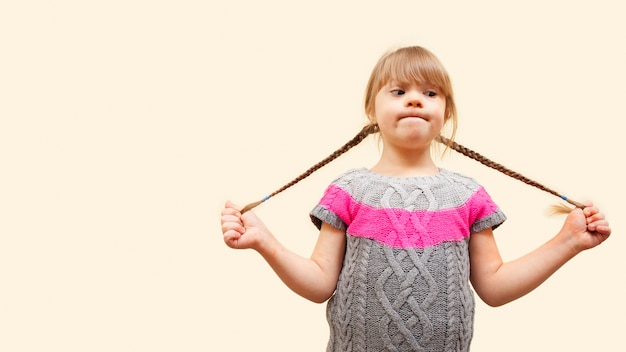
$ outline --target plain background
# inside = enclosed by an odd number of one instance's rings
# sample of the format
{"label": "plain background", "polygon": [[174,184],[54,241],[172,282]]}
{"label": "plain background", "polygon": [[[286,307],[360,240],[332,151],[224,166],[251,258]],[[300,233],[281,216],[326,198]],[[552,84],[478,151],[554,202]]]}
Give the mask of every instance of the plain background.
{"label": "plain background", "polygon": [[[366,121],[361,106],[366,81],[375,62],[387,50],[406,45],[422,45],[434,52],[449,70],[455,89],[460,119],[457,141],[511,168],[579,200],[591,199],[606,213],[615,234],[602,246],[577,256],[536,291],[504,307],[490,308],[478,302],[473,345],[474,351],[615,351],[623,346],[624,296],[623,140],[626,24],[623,7],[618,1],[314,1],[4,1],[0,7],[0,351],[323,351],[328,337],[324,305],[311,303],[288,291],[256,252],[230,250],[222,242],[218,213],[227,198],[241,205],[264,197],[352,138]],[[564,218],[546,216],[546,209],[560,200],[451,152],[440,160],[442,166],[471,175],[484,185],[510,219],[495,232],[504,259],[511,260],[542,244],[557,232]],[[348,168],[373,165],[380,152],[372,137],[331,164],[256,210],[285,245],[308,257],[318,235],[307,215],[331,180]]]}

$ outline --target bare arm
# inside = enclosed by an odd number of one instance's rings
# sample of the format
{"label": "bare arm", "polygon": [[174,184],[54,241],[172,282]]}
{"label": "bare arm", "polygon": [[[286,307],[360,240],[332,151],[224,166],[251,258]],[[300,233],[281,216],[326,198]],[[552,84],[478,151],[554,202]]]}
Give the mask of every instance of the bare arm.
{"label": "bare arm", "polygon": [[323,223],[316,245],[310,258],[303,257],[291,251],[282,245],[265,226],[259,218],[251,211],[241,215],[237,207],[228,202],[222,213],[222,228],[225,243],[232,248],[251,248],[259,252],[285,284],[296,293],[305,298],[318,303],[322,303],[332,296],[335,290],[342,264],[346,243],[345,232]]}
{"label": "bare arm", "polygon": [[491,228],[484,231],[471,235],[469,247],[470,255],[471,281],[479,297],[488,304],[492,306],[499,306],[510,302],[534,290],[569,260],[584,250],[594,247],[606,240],[612,231],[603,216],[590,202],[584,210],[574,209],[567,217],[564,225],[557,235],[535,250],[515,260],[504,263],[501,258]]}

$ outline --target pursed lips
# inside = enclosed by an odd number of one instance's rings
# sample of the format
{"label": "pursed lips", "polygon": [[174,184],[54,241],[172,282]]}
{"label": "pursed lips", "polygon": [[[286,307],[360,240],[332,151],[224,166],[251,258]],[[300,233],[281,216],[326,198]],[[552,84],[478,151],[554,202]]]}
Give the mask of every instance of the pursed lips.
{"label": "pursed lips", "polygon": [[421,116],[408,115],[406,116],[401,116],[400,119],[413,118],[425,120],[427,121],[427,119]]}

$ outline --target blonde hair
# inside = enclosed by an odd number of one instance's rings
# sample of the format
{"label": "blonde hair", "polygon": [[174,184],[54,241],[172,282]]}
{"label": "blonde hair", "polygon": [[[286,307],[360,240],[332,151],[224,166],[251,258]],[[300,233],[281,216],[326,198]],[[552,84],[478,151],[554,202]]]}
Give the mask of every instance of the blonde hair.
{"label": "blonde hair", "polygon": [[[451,122],[452,126],[451,137],[447,138],[440,135],[436,141],[460,153],[502,173],[558,197],[579,208],[584,208],[583,204],[569,199],[557,192],[508,168],[489,159],[474,151],[455,142],[454,138],[458,124],[456,106],[454,101],[452,85],[448,73],[437,57],[427,50],[418,46],[410,46],[391,51],[381,57],[372,71],[366,87],[364,99],[364,107],[366,115],[371,119],[375,108],[375,96],[383,86],[392,81],[401,84],[415,82],[426,83],[434,86],[446,97],[446,108],[444,112],[445,123]],[[379,132],[378,125],[370,122],[348,142],[324,159],[317,163],[288,183],[260,200],[249,204],[241,209],[241,213],[248,211],[281,192],[294,185],[360,143],[369,135]],[[557,205],[553,207],[553,213],[568,213],[571,209],[564,205]]]}

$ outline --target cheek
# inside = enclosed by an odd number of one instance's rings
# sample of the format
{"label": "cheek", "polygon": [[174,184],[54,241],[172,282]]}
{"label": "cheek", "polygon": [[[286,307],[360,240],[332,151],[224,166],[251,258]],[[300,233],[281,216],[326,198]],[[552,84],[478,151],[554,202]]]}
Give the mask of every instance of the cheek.
{"label": "cheek", "polygon": [[370,121],[370,122],[375,123],[376,121],[375,104],[370,104],[370,106],[366,107],[365,110],[366,115]]}
{"label": "cheek", "polygon": [[366,111],[367,114],[369,118],[372,122],[374,122],[378,123],[380,118],[382,118],[382,117],[384,113],[383,109],[380,108],[384,106],[384,105],[380,100],[377,95],[374,100],[370,107],[369,111]]}
{"label": "cheek", "polygon": [[439,113],[443,118],[444,122],[446,122],[449,118],[449,112],[446,106],[446,105],[445,101],[444,101],[440,103],[438,108],[439,112]]}

